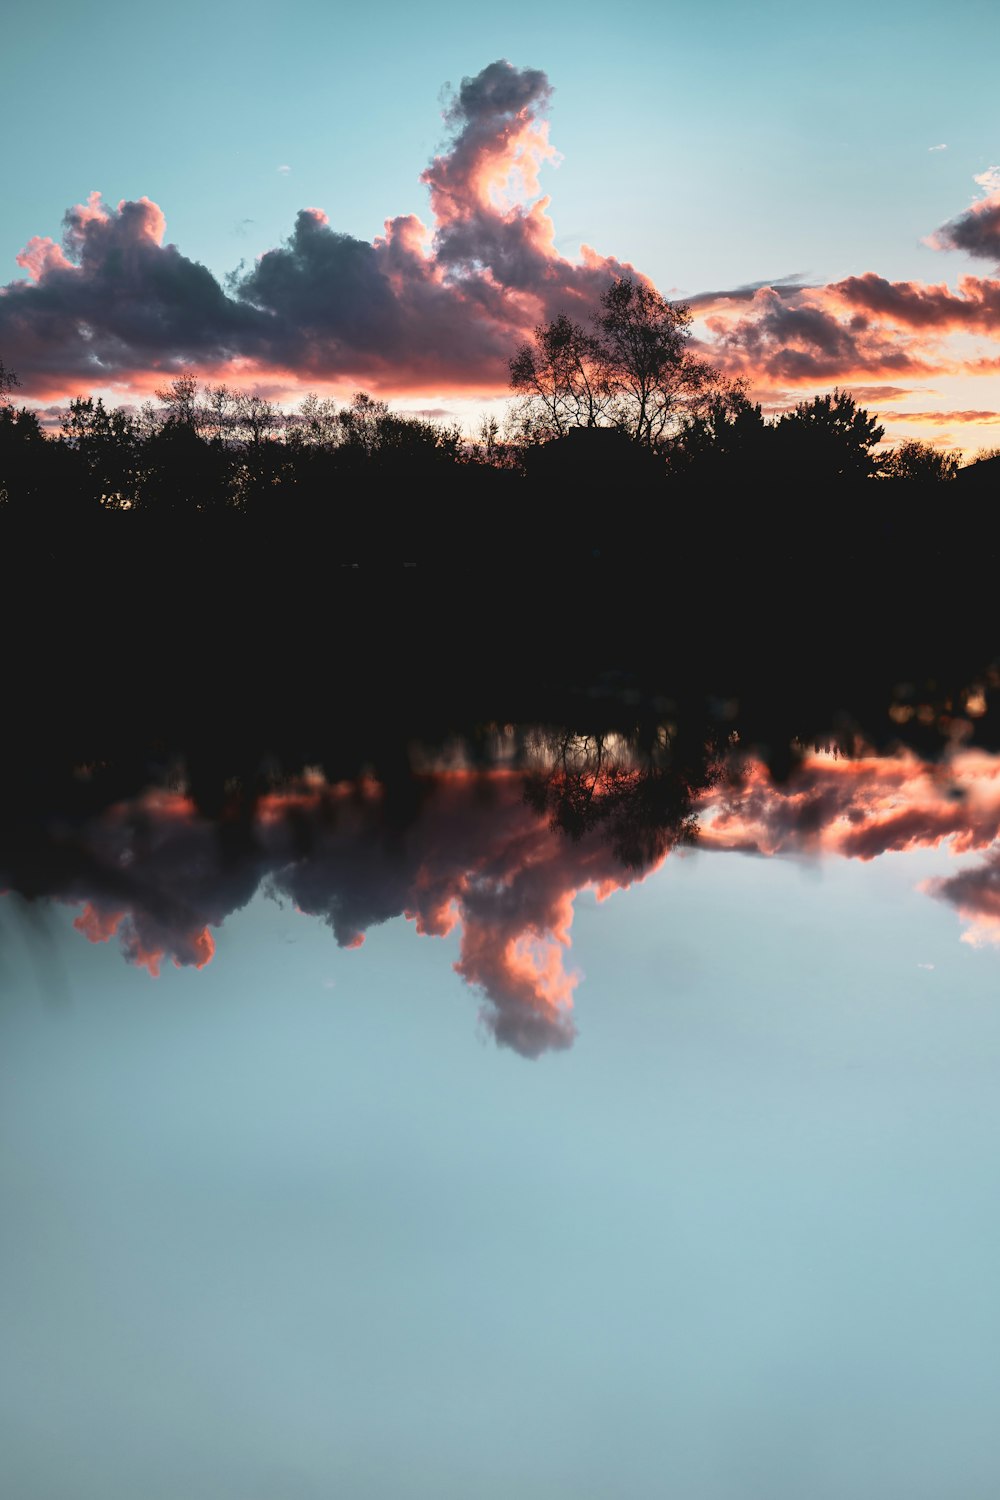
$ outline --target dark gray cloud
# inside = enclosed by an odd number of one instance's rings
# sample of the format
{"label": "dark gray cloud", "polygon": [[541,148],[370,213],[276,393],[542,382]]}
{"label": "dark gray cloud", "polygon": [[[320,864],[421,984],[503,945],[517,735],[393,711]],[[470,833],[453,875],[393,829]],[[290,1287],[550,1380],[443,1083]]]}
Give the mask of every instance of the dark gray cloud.
{"label": "dark gray cloud", "polygon": [[794,273],[771,280],[763,280],[742,284],[734,288],[702,292],[679,299],[694,312],[719,304],[751,302],[757,292],[767,288],[782,298],[810,288],[810,284],[802,274]]}
{"label": "dark gray cloud", "polygon": [[993,192],[987,197],[973,204],[968,210],[949,221],[935,232],[931,242],[938,248],[960,250],[976,258],[988,260],[1000,267],[1000,192]]}
{"label": "dark gray cloud", "polygon": [[832,283],[827,290],[833,297],[850,307],[904,327],[945,332],[964,329],[989,334],[1000,333],[1000,281],[968,276],[960,279],[958,293],[946,287],[909,281],[891,282],[873,272]]}
{"label": "dark gray cloud", "polygon": [[264,330],[260,316],[227,297],[209,270],[162,241],[163,215],[147,198],[109,208],[93,193],[88,203],[67,211],[61,247],[49,239],[34,239],[18,259],[34,280],[8,284],[0,294],[0,344],[7,362],[19,372],[26,391],[71,378],[92,384],[114,378],[121,370],[171,368],[188,362],[211,363],[259,348]]}
{"label": "dark gray cloud", "polygon": [[508,358],[537,323],[562,311],[587,316],[614,275],[630,267],[585,249],[579,265],[557,252],[546,199],[538,199],[538,169],[552,156],[542,115],[552,92],[544,73],[498,60],[462,82],[444,113],[450,139],[425,172],[435,223],[428,229],[412,214],[386,220],[385,232],[370,243],[337,231],[319,208],[300,210],[288,239],[228,277],[225,290],[208,270],[164,241],[164,215],[148,198],[109,207],[96,196],[66,214],[62,244],[36,236],[18,259],[33,279],[0,288],[0,350],[31,396],[65,394],[100,384],[143,385],[143,378],[190,365],[216,374],[238,361],[241,379],[358,380],[395,391],[447,386],[494,388],[506,385]]}
{"label": "dark gray cloud", "polygon": [[705,350],[734,373],[752,372],[753,376],[794,383],[835,381],[859,374],[889,373],[897,376],[925,373],[928,367],[919,350],[912,349],[895,334],[879,329],[863,313],[852,314],[845,319],[820,304],[792,302],[769,287],[755,292],[748,315],[733,322],[713,314],[706,321],[715,336],[715,343]]}

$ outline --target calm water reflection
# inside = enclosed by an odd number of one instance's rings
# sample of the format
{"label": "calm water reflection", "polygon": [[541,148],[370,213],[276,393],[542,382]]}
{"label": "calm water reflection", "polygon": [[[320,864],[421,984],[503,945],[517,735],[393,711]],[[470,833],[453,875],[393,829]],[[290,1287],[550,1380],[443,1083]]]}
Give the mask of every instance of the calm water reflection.
{"label": "calm water reflection", "polygon": [[737,752],[638,768],[619,747],[574,744],[529,768],[423,770],[404,796],[373,781],[330,787],[315,776],[270,789],[247,814],[208,820],[181,787],[149,791],[81,819],[53,821],[4,879],[36,899],[2,902],[2,1050],[0,1474],[18,1497],[432,1497],[595,1497],[646,1492],[650,1471],[690,1500],[990,1494],[1000,1476],[996,1455],[1000,1082],[999,761],[962,746],[939,761],[810,753],[786,782]]}

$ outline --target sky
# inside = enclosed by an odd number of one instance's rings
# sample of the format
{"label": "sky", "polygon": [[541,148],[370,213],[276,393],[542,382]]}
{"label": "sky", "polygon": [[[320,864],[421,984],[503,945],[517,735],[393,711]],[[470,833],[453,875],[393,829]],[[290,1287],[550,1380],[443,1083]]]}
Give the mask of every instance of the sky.
{"label": "sky", "polygon": [[573,953],[582,970],[577,1044],[532,1064],[475,1028],[469,992],[458,973],[459,934],[423,939],[399,916],[376,928],[361,951],[339,949],[324,923],[259,895],[220,929],[215,960],[204,969],[165,967],[159,981],[72,929],[70,908],[53,911],[46,945],[7,901],[0,906],[4,1004],[0,1008],[0,1485],[18,1499],[315,1500],[340,1492],[365,1500],[564,1500],[667,1491],[695,1499],[937,1500],[944,1493],[986,1497],[996,1490],[998,1180],[997,953],[961,942],[954,911],[918,888],[956,871],[945,850],[913,849],[872,859],[771,859],[714,851],[680,857],[603,903],[578,899]]}
{"label": "sky", "polygon": [[181,367],[293,401],[310,388],[345,395],[362,386],[406,408],[469,417],[506,392],[506,359],[537,323],[565,310],[584,321],[612,275],[646,275],[668,296],[690,299],[703,351],[731,375],[746,377],[771,412],[836,384],[852,388],[886,423],[890,438],[914,435],[968,452],[1000,441],[1000,364],[1000,132],[992,71],[1000,19],[990,0],[959,0],[943,14],[898,3],[821,8],[774,4],[576,6],[572,16],[514,2],[495,12],[447,5],[379,8],[294,3],[277,13],[254,5],[193,6],[184,0],[170,10],[108,4],[96,12],[61,4],[5,19],[9,117],[22,123],[0,169],[5,208],[0,237],[0,357],[22,377],[24,399],[55,404],[84,388],[135,401]]}

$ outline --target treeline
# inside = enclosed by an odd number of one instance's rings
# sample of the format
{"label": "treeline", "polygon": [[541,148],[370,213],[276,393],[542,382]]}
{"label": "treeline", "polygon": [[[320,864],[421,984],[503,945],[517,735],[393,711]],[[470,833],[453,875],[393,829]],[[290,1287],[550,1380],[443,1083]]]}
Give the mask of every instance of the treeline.
{"label": "treeline", "polygon": [[186,373],[158,392],[159,405],[148,402],[137,410],[107,407],[101,398],[79,396],[70,402],[58,432],[46,433],[36,412],[7,403],[0,407],[0,504],[23,515],[42,505],[70,515],[96,511],[269,513],[292,502],[305,511],[324,505],[358,473],[376,471],[383,477],[430,476],[474,459],[457,430],[391,413],[386,404],[361,393],[346,407],[311,395],[291,414],[260,395],[200,384]]}
{"label": "treeline", "polygon": [[101,398],[79,396],[70,402],[57,432],[46,432],[36,411],[7,402],[0,406],[0,506],[25,515],[39,506],[66,514],[105,511],[257,513],[321,510],[361,481],[383,488],[394,483],[432,481],[448,486],[564,478],[588,487],[613,485],[616,479],[654,490],[661,481],[712,483],[830,484],[877,478],[939,483],[954,479],[960,470],[957,456],[912,439],[885,453],[878,450],[883,428],[848,393],[835,390],[768,421],[737,384],[710,391],[653,443],[638,439],[613,422],[544,422],[531,402],[515,404],[502,427],[495,417],[484,419],[476,437],[464,436],[456,426],[393,413],[385,403],[361,392],[346,406],[311,394],[291,413],[258,394],[205,385],[183,374],[139,409],[107,407]]}
{"label": "treeline", "polygon": [[[474,439],[455,426],[391,412],[386,403],[360,392],[347,406],[311,394],[292,412],[259,394],[199,382],[192,373],[182,372],[139,409],[106,407],[102,399],[81,395],[69,403],[58,432],[46,432],[37,413],[13,402],[18,378],[0,363],[0,508],[26,516],[122,511],[331,517],[340,503],[360,495],[403,496],[403,486],[433,483],[442,496],[579,492],[599,497],[618,490],[655,499],[665,481],[703,493],[716,490],[744,494],[750,486],[808,493],[879,479],[938,485],[959,476],[959,456],[913,438],[884,451],[884,428],[848,391],[834,390],[767,419],[742,381],[729,379],[690,347],[691,312],[633,278],[620,277],[606,290],[588,328],[563,315],[540,327],[509,361],[513,400],[504,422],[485,417]],[[977,478],[997,470],[1000,458],[996,450],[977,455]]]}

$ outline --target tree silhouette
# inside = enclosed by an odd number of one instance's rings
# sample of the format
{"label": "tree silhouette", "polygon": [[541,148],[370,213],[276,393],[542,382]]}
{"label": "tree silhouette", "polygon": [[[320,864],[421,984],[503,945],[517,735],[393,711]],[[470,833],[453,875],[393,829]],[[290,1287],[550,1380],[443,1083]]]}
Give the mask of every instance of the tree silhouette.
{"label": "tree silhouette", "polygon": [[46,499],[45,488],[48,472],[44,461],[47,448],[36,413],[26,409],[18,410],[8,403],[0,403],[0,507],[19,508],[29,502],[35,503]]}
{"label": "tree silhouette", "polygon": [[577,427],[613,426],[626,434],[633,443],[658,449],[719,383],[718,371],[688,351],[691,314],[685,305],[669,302],[649,284],[627,275],[617,278],[601,296],[591,333],[562,314],[535,329],[533,342],[521,345],[509,363],[511,386],[523,398],[519,413],[522,436],[535,441],[562,435]]}
{"label": "tree silhouette", "polygon": [[736,381],[711,391],[700,410],[696,410],[687,420],[670,452],[670,469],[674,475],[691,480],[733,481],[744,479],[748,473],[761,474],[770,460],[773,428],[765,422],[760,404],[750,401],[745,381]]}
{"label": "tree silhouette", "polygon": [[923,482],[940,482],[955,479],[960,465],[960,455],[955,452],[945,452],[928,443],[915,439],[907,439],[902,442],[883,459],[880,466],[880,472],[883,477]]}
{"label": "tree silhouette", "polygon": [[0,407],[9,403],[11,392],[20,386],[20,381],[14,371],[7,368],[2,360],[0,360]]}
{"label": "tree silhouette", "polygon": [[800,481],[808,479],[814,482],[847,481],[871,478],[879,472],[880,461],[874,450],[884,434],[884,429],[855,400],[849,392],[835,389],[833,393],[798,403],[793,410],[782,415],[775,428],[778,474],[783,479]]}
{"label": "tree silhouette", "polygon": [[523,344],[509,364],[512,388],[527,398],[526,414],[533,412],[543,417],[545,429],[555,435],[562,435],[574,426],[596,427],[606,420],[613,397],[605,352],[599,340],[561,313],[550,324],[536,326],[533,344]]}
{"label": "tree silhouette", "polygon": [[129,414],[120,408],[106,409],[101,398],[79,397],[72,400],[62,423],[62,441],[77,457],[76,471],[80,490],[91,503],[107,508],[131,508],[135,502],[138,477],[138,436],[135,423]]}
{"label": "tree silhouette", "polygon": [[629,277],[621,277],[602,295],[600,309],[595,320],[613,394],[612,399],[613,422],[639,444],[655,447],[673,431],[681,414],[718,382],[718,374],[711,366],[691,355],[687,348],[691,319],[690,310],[683,304],[669,303],[651,284]]}
{"label": "tree silhouette", "polygon": [[205,424],[214,429],[214,440],[222,445],[230,434],[236,398],[235,393],[230,390],[228,386],[223,383],[216,386],[205,387]]}
{"label": "tree silhouette", "polygon": [[196,377],[188,370],[175,377],[166,387],[157,388],[155,394],[167,409],[167,421],[193,428],[199,427],[201,414],[198,405],[198,383]]}

